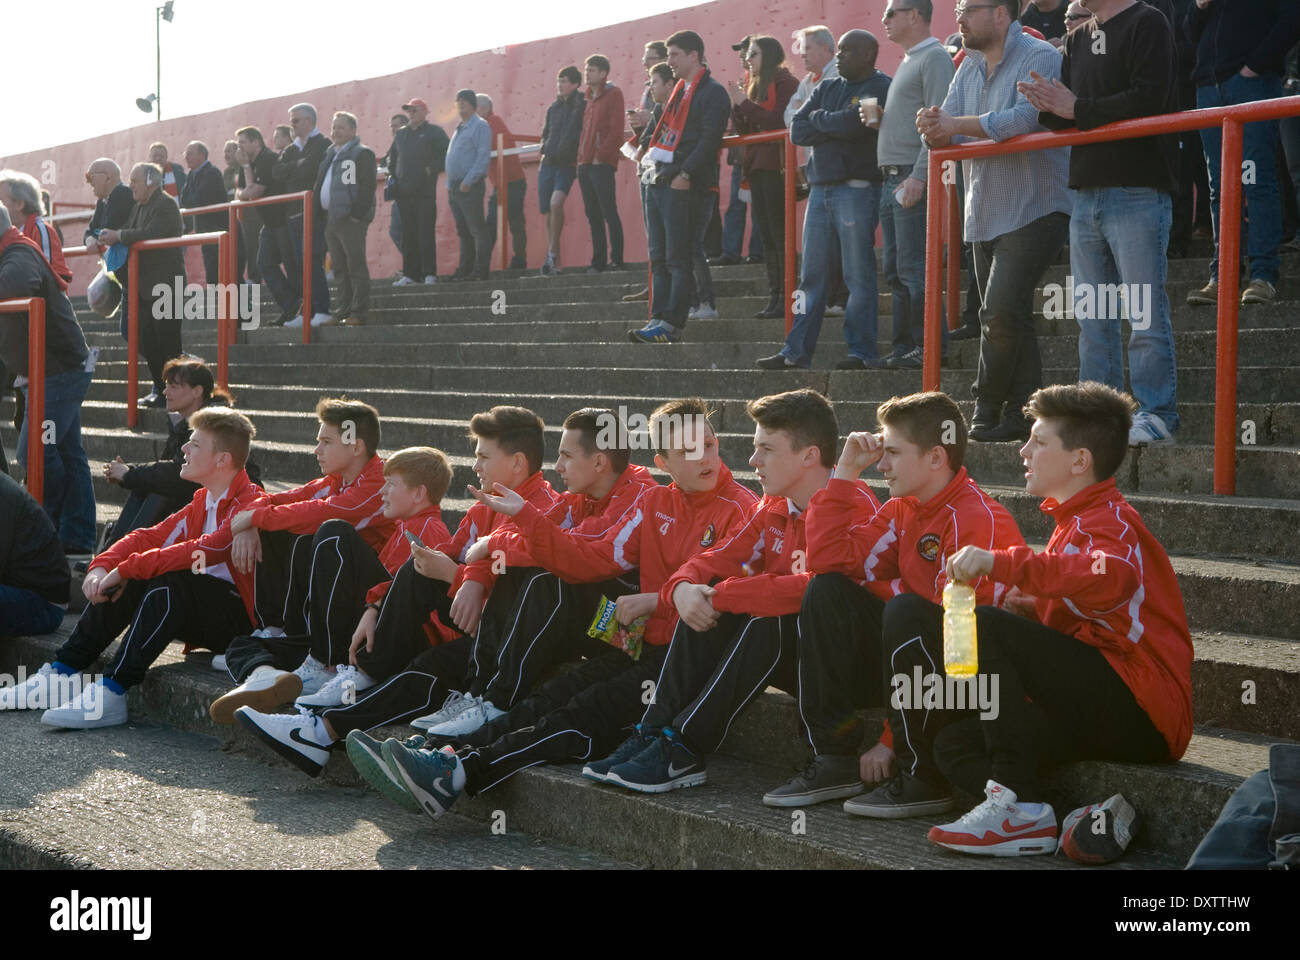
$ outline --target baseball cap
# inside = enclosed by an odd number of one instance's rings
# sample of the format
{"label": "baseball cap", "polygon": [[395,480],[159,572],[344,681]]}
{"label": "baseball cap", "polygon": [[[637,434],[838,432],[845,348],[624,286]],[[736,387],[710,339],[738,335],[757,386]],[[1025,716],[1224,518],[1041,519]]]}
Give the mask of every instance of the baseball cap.
{"label": "baseball cap", "polygon": [[402,109],[408,109],[414,107],[419,107],[427,112],[430,109],[426,101],[420,98],[413,98],[409,102],[402,105]]}
{"label": "baseball cap", "polygon": [[754,35],[746,35],[742,40],[731,45],[731,49],[738,52],[745,49],[749,44],[753,36]]}

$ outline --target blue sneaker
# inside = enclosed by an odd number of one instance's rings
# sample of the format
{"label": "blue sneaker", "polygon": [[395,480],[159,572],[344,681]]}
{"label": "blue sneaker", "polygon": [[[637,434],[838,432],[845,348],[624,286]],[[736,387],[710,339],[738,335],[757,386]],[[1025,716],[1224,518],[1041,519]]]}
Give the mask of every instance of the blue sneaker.
{"label": "blue sneaker", "polygon": [[643,730],[642,725],[637,723],[631,736],[612,753],[603,759],[594,761],[585,765],[582,770],[582,775],[586,778],[604,783],[611,768],[631,760],[647,748],[659,736],[657,731]]}
{"label": "blue sneaker", "polygon": [[604,781],[644,793],[661,793],[676,789],[702,785],[708,780],[702,761],[689,751],[670,728],[665,728],[663,737],[658,737],[634,758],[610,769]]}
{"label": "blue sneaker", "polygon": [[353,730],[348,734],[346,742],[347,753],[359,775],[385,797],[414,812],[421,812],[422,808],[406,788],[396,770],[390,767],[383,756],[381,742],[359,730]]}
{"label": "blue sneaker", "polygon": [[681,337],[667,324],[660,321],[639,330],[629,331],[629,341],[636,343],[677,343]]}
{"label": "blue sneaker", "polygon": [[382,751],[385,762],[397,772],[405,787],[426,813],[435,820],[447,812],[463,790],[466,775],[460,760],[448,747],[437,751],[407,748],[394,738],[383,743]]}

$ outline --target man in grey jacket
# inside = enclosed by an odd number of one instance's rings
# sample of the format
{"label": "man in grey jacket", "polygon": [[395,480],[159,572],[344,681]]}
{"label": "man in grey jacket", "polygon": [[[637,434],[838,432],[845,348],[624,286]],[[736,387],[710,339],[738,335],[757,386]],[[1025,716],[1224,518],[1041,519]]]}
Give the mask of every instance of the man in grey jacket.
{"label": "man in grey jacket", "polygon": [[316,215],[325,222],[324,237],[339,286],[337,308],[327,319],[312,319],[313,327],[342,322],[346,325],[365,325],[367,316],[370,280],[366,258],[366,234],[375,212],[376,160],[374,152],[362,144],[357,132],[357,118],[351,113],[340,111],[333,115],[330,139],[331,145],[324,154],[315,182]]}

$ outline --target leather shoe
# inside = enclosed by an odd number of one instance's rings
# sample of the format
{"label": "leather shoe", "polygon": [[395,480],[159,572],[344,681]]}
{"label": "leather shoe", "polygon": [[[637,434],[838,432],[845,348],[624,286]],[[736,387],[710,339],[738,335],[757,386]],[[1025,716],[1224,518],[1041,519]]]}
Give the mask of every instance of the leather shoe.
{"label": "leather shoe", "polygon": [[740,258],[727,254],[713,258],[711,258],[707,261],[709,266],[716,267],[738,265],[742,262]]}
{"label": "leather shoe", "polygon": [[1018,441],[1023,442],[1029,438],[1031,425],[1022,414],[1016,412],[1008,414],[996,427],[984,427],[983,423],[972,427],[968,438],[983,442],[1005,442]]}
{"label": "leather shoe", "polygon": [[949,333],[948,337],[949,341],[956,341],[972,339],[978,339],[981,334],[981,328],[977,325],[964,325],[956,330]]}

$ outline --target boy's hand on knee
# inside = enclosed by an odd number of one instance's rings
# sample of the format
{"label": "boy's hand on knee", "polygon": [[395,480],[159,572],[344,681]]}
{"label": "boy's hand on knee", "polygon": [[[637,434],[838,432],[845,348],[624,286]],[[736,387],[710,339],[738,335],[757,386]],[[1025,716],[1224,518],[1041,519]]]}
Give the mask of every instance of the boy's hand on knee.
{"label": "boy's hand on knee", "polygon": [[1001,607],[1009,612],[1031,619],[1037,619],[1036,602],[1037,598],[1021,592],[1018,587],[1012,586],[1004,596]]}
{"label": "boy's hand on knee", "polygon": [[380,613],[372,607],[367,607],[361,617],[352,637],[349,650],[349,662],[354,666],[358,666],[356,656],[363,644],[368,654],[373,652],[375,633],[375,627]]}
{"label": "boy's hand on knee", "polygon": [[485,593],[484,585],[468,579],[458,590],[450,608],[450,614],[454,624],[468,635],[473,635],[479,626]]}
{"label": "boy's hand on knee", "polygon": [[255,529],[249,529],[237,534],[232,539],[231,552],[232,562],[237,570],[242,573],[249,573],[253,571],[256,565],[262,558],[262,552],[259,532]]}
{"label": "boy's hand on knee", "polygon": [[860,777],[863,782],[869,785],[877,784],[886,780],[891,776],[895,759],[895,755],[891,748],[881,743],[878,743],[860,756]]}
{"label": "boy's hand on knee", "polygon": [[716,593],[716,589],[705,585],[683,582],[673,590],[673,603],[682,619],[689,628],[697,632],[704,632],[715,627],[720,614],[714,607],[711,599]]}

